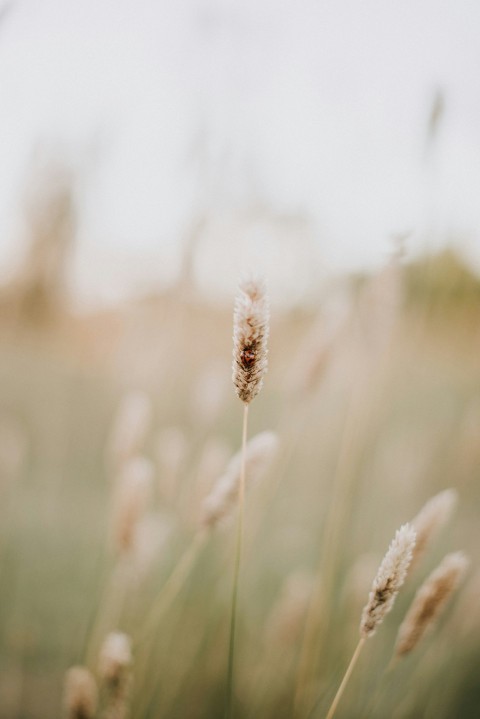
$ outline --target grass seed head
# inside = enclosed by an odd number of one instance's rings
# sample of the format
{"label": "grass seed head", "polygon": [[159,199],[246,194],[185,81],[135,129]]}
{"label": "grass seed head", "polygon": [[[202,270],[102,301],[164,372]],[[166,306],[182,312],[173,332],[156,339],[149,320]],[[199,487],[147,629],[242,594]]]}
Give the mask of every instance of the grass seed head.
{"label": "grass seed head", "polygon": [[132,660],[131,643],[129,636],[120,632],[111,632],[105,639],[100,651],[98,671],[101,678],[107,685],[115,687],[122,683],[131,665]]}
{"label": "grass seed head", "polygon": [[138,457],[129,461],[122,472],[115,489],[112,525],[112,536],[115,549],[120,554],[130,552],[134,547],[138,524],[144,515],[147,508],[152,488],[154,471],[153,466],[149,460]]}
{"label": "grass seed head", "polygon": [[[230,517],[236,506],[240,480],[241,468],[241,455],[239,451],[230,461],[225,472],[216,483],[204,502],[203,508],[202,525],[212,529],[225,521]],[[249,485],[259,480],[268,469],[277,452],[279,444],[277,434],[267,431],[254,436],[246,445],[246,480]]]}
{"label": "grass seed head", "polygon": [[65,678],[64,701],[66,716],[70,719],[93,719],[97,710],[98,698],[98,693],[96,683],[94,677],[88,669],[82,666],[73,666],[67,672]]}
{"label": "grass seed head", "polygon": [[264,280],[251,278],[242,281],[239,286],[239,291],[236,299],[234,312],[233,357],[233,373],[232,377],[237,395],[243,403],[248,404],[256,397],[263,385],[263,379],[267,369],[267,345],[269,330],[269,311]]}
{"label": "grass seed head", "polygon": [[371,589],[368,601],[363,611],[360,627],[360,633],[363,638],[367,638],[373,635],[386,616],[392,609],[399,590],[403,584],[410,564],[415,543],[416,532],[411,525],[405,523],[397,532],[385,556],[381,563]]}
{"label": "grass seed head", "polygon": [[441,529],[449,520],[453,512],[457,502],[458,497],[457,492],[453,489],[447,489],[430,498],[411,522],[416,532],[417,538],[412,560],[412,567],[417,564],[427,549],[429,545]]}
{"label": "grass seed head", "polygon": [[445,608],[450,598],[464,577],[469,564],[467,557],[461,552],[448,554],[439,565],[427,578],[417,592],[404,620],[401,625],[398,634],[396,648],[396,656],[404,656],[409,653],[415,648],[426,632],[432,628],[434,624]]}

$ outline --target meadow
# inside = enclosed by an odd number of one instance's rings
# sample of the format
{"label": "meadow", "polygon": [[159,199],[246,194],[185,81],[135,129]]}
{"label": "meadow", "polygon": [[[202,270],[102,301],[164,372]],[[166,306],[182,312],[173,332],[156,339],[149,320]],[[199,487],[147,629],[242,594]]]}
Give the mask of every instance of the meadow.
{"label": "meadow", "polygon": [[[411,264],[395,258],[375,275],[343,279],[340,303],[332,300],[287,309],[272,304],[266,384],[249,409],[249,439],[266,430],[278,436],[278,450],[255,482],[247,483],[243,552],[239,585],[232,716],[236,719],[312,719],[325,716],[358,641],[360,616],[379,565],[396,530],[415,516],[429,498],[450,487],[458,494],[455,509],[407,577],[391,613],[365,646],[335,714],[346,719],[471,719],[480,714],[480,628],[478,547],[480,543],[480,283],[452,252]],[[97,716],[113,719],[192,719],[224,717],[237,516],[204,533],[205,501],[241,444],[242,408],[231,381],[233,302],[214,302],[181,285],[155,297],[143,298],[104,312],[77,315],[64,304],[50,315],[30,320],[28,312],[8,313],[3,299],[0,335],[0,719],[34,719],[91,716],[65,710],[65,675],[73,665],[88,666],[100,688]],[[390,667],[398,629],[419,586],[447,553],[463,550],[470,560],[468,572],[437,624],[409,655]],[[117,687],[122,702],[110,704],[99,654],[110,632],[126,634],[132,643]]]}

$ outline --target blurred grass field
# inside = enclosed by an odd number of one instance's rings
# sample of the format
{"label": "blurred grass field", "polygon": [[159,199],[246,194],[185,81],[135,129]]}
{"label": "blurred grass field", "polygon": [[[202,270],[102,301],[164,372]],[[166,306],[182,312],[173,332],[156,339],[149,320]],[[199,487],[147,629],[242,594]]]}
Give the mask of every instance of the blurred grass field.
{"label": "blurred grass field", "polygon": [[[348,283],[348,312],[331,333],[325,307],[272,308],[270,367],[264,390],[252,406],[250,436],[268,428],[280,436],[280,454],[266,479],[248,492],[245,554],[241,576],[235,717],[292,718],[305,622],[313,587],[320,587],[312,659],[307,670],[307,702],[320,695],[316,717],[326,712],[357,641],[359,619],[375,571],[396,528],[416,514],[427,499],[448,486],[459,491],[459,504],[452,520],[410,578],[391,615],[367,647],[337,714],[343,718],[474,717],[480,716],[480,629],[478,547],[480,543],[480,283],[452,253],[403,266]],[[150,510],[166,531],[130,587],[120,626],[134,641],[132,717],[223,717],[234,536],[234,524],[212,534],[173,606],[155,629],[152,655],[145,664],[137,632],[164,582],[193,537],[203,497],[222,470],[200,473],[209,447],[212,469],[239,449],[242,410],[231,386],[231,308],[174,291],[101,314],[79,317],[65,311],[42,323],[5,319],[0,334],[0,585],[0,718],[31,719],[62,716],[63,675],[71,665],[84,662],[92,627],[115,561],[109,541],[113,480],[106,450],[121,400],[129,391],[143,391],[152,401],[153,417],[141,453],[155,463],[155,487]],[[469,576],[435,631],[389,676],[382,675],[390,659],[397,630],[417,586],[447,551],[463,549],[472,560]],[[317,368],[310,365],[315,353],[322,351]]]}

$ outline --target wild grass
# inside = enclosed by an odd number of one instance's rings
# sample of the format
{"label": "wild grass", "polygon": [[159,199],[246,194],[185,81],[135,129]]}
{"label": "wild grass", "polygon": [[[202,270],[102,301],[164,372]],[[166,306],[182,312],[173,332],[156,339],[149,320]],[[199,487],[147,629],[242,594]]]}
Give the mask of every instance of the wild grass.
{"label": "wild grass", "polygon": [[[230,385],[231,309],[208,305],[199,298],[187,306],[181,297],[171,296],[109,316],[70,321],[67,342],[59,329],[44,337],[2,335],[0,350],[0,459],[2,467],[0,517],[0,718],[62,717],[65,675],[70,667],[85,665],[96,676],[100,713],[109,711],[105,672],[98,664],[104,642],[112,632],[131,638],[131,659],[120,672],[123,709],[131,719],[224,717],[227,676],[235,522],[201,533],[204,503],[240,446],[241,407]],[[366,643],[337,709],[337,717],[477,717],[480,698],[476,676],[480,653],[477,591],[480,491],[479,409],[480,311],[474,302],[443,309],[430,295],[383,304],[380,289],[356,296],[337,330],[315,310],[278,311],[273,306],[268,378],[249,415],[249,437],[268,430],[278,435],[278,452],[265,476],[247,488],[240,595],[237,616],[233,706],[235,719],[306,717],[315,703],[314,717],[326,716],[358,638],[358,621],[385,547],[398,526],[413,519],[430,498],[451,487],[457,494],[457,508],[447,524],[443,520],[415,564],[374,641]],[[383,675],[394,651],[397,632],[419,587],[447,552],[464,550],[473,560],[468,577],[431,632],[387,675]],[[126,509],[129,492],[120,492],[125,465],[134,458],[137,468],[152,467],[151,488]],[[295,385],[312,328],[328,334],[306,385]],[[139,434],[120,429],[119,409],[134,391]],[[208,375],[216,399],[207,407],[198,389]],[[115,612],[107,608],[119,598],[115,586],[120,561],[124,590]],[[443,496],[442,507],[452,504],[452,493]],[[125,431],[119,451],[113,437]],[[94,328],[85,344],[87,322]]]}

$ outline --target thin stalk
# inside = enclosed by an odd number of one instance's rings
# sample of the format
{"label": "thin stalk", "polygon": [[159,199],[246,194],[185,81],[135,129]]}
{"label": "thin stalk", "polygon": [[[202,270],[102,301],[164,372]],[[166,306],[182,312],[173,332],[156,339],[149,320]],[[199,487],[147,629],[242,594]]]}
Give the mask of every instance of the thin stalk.
{"label": "thin stalk", "polygon": [[237,534],[231,608],[229,647],[225,718],[230,719],[232,716],[233,692],[234,684],[234,666],[237,612],[238,594],[243,538],[244,506],[245,489],[246,459],[247,426],[248,422],[248,404],[244,404],[242,439],[242,444],[241,467],[238,498],[238,507],[239,511],[238,515]]}
{"label": "thin stalk", "polygon": [[[353,472],[361,443],[360,428],[365,427],[367,423],[360,420],[364,405],[363,384],[357,381],[353,387],[346,413],[335,472],[333,480],[331,505],[323,532],[322,547],[328,547],[329,551],[320,553],[317,563],[315,584],[307,613],[300,650],[294,698],[294,718],[299,719],[304,713],[307,687],[315,676],[318,663],[318,653],[326,626],[328,626],[334,567],[334,563],[338,556],[338,546],[342,523],[348,502],[348,492],[354,476]],[[323,604],[323,611],[319,610]]]}
{"label": "thin stalk", "polygon": [[[134,650],[136,651],[143,645],[140,655],[136,663],[137,676],[147,676],[147,670],[155,647],[156,631],[161,620],[166,612],[172,605],[183,586],[198,555],[208,536],[207,532],[199,531],[194,537],[192,542],[182,556],[160,591],[154,604],[134,642]],[[144,716],[156,687],[157,676],[153,672],[153,681],[147,681],[146,686],[144,686],[140,702],[140,707],[136,715],[140,717]]]}
{"label": "thin stalk", "polygon": [[[328,514],[323,535],[322,547],[334,548],[320,555],[317,567],[317,579],[308,611],[301,645],[294,699],[294,718],[298,719],[302,716],[306,692],[306,688],[317,673],[319,656],[331,614],[335,563],[338,558],[338,548],[340,544],[342,528],[352,509],[351,490],[359,457],[368,432],[377,420],[378,413],[381,406],[382,390],[386,380],[390,347],[378,359],[375,386],[370,382],[371,367],[368,375],[360,374],[354,382],[345,420],[332,488],[331,509]],[[323,611],[319,610],[323,601]]]}
{"label": "thin stalk", "polygon": [[366,640],[363,636],[359,641],[351,660],[336,694],[326,717],[326,719],[332,719],[337,708],[346,686],[352,673],[362,649]]}
{"label": "thin stalk", "polygon": [[114,567],[105,589],[91,630],[86,652],[85,661],[86,666],[92,668],[96,667],[97,654],[102,641],[108,632],[119,627],[124,606],[130,586],[131,573],[128,558],[120,557]]}
{"label": "thin stalk", "polygon": [[148,615],[137,638],[137,642],[141,642],[147,637],[151,637],[153,631],[164,614],[171,605],[183,586],[194,563],[199,551],[205,543],[207,536],[206,532],[202,531],[198,531],[189,547],[186,550],[161,589],[153,605],[152,609]]}

